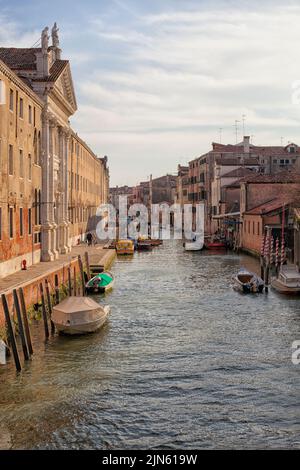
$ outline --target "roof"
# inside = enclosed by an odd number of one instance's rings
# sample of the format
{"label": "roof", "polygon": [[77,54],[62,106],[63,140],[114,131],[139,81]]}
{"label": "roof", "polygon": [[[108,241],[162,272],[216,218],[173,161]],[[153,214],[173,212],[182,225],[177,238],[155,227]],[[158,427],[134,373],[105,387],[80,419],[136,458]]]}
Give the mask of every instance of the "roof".
{"label": "roof", "polygon": [[263,215],[277,210],[282,209],[286,202],[281,199],[283,198],[277,197],[276,197],[252,209],[245,212],[246,215]]}
{"label": "roof", "polygon": [[36,53],[41,51],[41,48],[6,48],[2,47],[0,50],[0,59],[8,65],[11,69],[16,70],[14,69],[21,70],[36,70]]}
{"label": "roof", "polygon": [[284,170],[272,175],[266,174],[258,174],[250,175],[245,177],[240,180],[241,183],[253,183],[257,184],[264,183],[262,184],[271,183],[283,183],[281,184],[290,183],[300,183],[300,173],[294,171]]}
{"label": "roof", "polygon": [[219,157],[215,159],[216,164],[224,166],[228,165],[229,166],[236,166],[237,164],[241,164],[251,166],[258,166],[259,164],[258,158],[244,158],[239,161],[238,162],[236,158],[225,158]]}
{"label": "roof", "polygon": [[[295,144],[290,143],[286,146],[261,146],[249,145],[249,154],[262,155],[268,156],[291,155],[300,155],[300,151],[299,147]],[[243,142],[237,145],[227,144],[222,144],[213,142],[212,144],[213,148],[213,152],[230,153],[243,153]],[[291,153],[287,150],[291,146],[295,146],[295,152]]]}
{"label": "roof", "polygon": [[50,76],[48,77],[48,81],[56,81],[66,66],[69,62],[68,60],[55,60],[50,69]]}
{"label": "roof", "polygon": [[[238,167],[222,175],[222,178],[233,177],[238,177],[236,178],[248,176],[253,176],[254,172],[250,169],[245,167]],[[255,173],[256,175],[258,174],[256,173]]]}

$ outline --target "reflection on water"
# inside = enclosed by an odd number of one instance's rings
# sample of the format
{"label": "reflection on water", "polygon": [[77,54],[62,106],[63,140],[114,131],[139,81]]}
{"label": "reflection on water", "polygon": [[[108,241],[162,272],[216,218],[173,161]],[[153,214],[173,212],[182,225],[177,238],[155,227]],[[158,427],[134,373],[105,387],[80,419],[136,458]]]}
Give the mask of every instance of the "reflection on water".
{"label": "reflection on water", "polygon": [[300,446],[298,396],[299,368],[291,363],[291,343],[300,337],[300,304],[298,299],[286,298],[273,293],[249,296],[238,294],[230,288],[231,275],[242,265],[259,273],[259,265],[255,259],[230,253],[184,252],[180,243],[166,242],[151,252],[139,253],[132,259],[117,260],[112,270],[116,277],[115,290],[104,299],[112,305],[111,318],[98,334],[76,338],[54,337],[44,344],[41,325],[33,326],[35,353],[33,359],[19,375],[12,368],[0,368],[0,446],[11,445],[15,448],[96,448],[100,449],[151,448],[295,448]]}

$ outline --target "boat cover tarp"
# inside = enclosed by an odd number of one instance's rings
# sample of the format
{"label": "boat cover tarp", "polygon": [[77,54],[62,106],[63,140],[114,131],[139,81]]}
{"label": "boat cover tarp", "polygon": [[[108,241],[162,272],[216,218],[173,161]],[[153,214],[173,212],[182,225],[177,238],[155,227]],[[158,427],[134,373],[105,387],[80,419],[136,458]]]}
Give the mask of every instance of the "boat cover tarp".
{"label": "boat cover tarp", "polygon": [[113,278],[106,273],[102,273],[97,276],[100,281],[98,284],[98,285],[102,287],[106,286],[111,283],[112,279]]}

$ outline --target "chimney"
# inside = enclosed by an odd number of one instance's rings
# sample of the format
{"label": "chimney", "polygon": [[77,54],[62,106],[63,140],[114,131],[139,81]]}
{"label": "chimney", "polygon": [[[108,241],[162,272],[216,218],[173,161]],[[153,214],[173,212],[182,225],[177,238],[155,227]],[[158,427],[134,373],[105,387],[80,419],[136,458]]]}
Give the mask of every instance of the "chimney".
{"label": "chimney", "polygon": [[244,152],[245,153],[249,154],[250,152],[250,136],[244,136],[243,140],[243,144]]}

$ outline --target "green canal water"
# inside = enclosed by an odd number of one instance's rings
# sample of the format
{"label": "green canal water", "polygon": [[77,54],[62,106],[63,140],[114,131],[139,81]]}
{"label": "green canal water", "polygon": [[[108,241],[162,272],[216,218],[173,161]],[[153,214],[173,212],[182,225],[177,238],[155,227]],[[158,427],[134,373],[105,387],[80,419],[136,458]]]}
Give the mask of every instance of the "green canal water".
{"label": "green canal water", "polygon": [[0,366],[0,447],[51,449],[86,449],[263,448],[300,448],[299,409],[299,386],[300,366],[291,364],[292,342],[300,339],[300,300],[282,297],[272,291],[267,295],[242,295],[232,290],[230,284],[232,274],[242,265],[257,271],[257,260],[236,254],[184,253],[180,242],[170,241],[148,253],[138,253],[131,259],[118,259],[112,269],[116,277],[114,292],[99,299],[110,304],[112,308],[110,319],[101,331],[93,335],[71,338],[55,336],[45,343],[42,337],[42,325],[32,325],[35,355],[19,375],[12,368]]}

